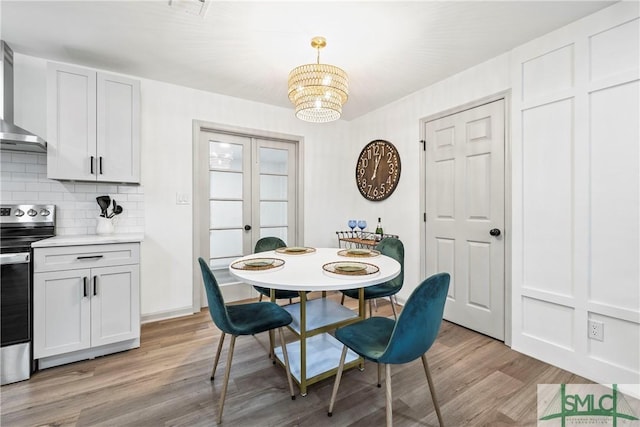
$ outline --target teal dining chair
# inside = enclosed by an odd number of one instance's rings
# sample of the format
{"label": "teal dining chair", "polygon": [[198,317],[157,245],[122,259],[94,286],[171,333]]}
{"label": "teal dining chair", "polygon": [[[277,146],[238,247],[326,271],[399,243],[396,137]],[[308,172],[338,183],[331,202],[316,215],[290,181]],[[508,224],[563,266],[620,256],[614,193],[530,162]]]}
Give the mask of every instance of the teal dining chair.
{"label": "teal dining chair", "polygon": [[[268,237],[263,237],[257,241],[254,249],[254,253],[264,252],[274,250],[279,248],[286,247],[286,243],[281,238],[270,236]],[[279,290],[275,290],[275,299],[289,299],[290,304],[293,298],[299,297],[299,291]],[[259,301],[262,301],[263,296],[270,298],[271,289],[266,287],[254,286],[254,288],[260,293]]]}
{"label": "teal dining chair", "polygon": [[432,398],[440,426],[443,426],[442,416],[436,398],[434,384],[427,364],[426,353],[435,341],[441,324],[450,278],[449,273],[438,273],[424,280],[411,294],[397,320],[381,317],[372,317],[335,330],[335,337],[344,344],[327,415],[332,416],[333,409],[344,366],[345,357],[349,348],[365,359],[378,364],[378,388],[380,386],[381,366],[385,365],[386,401],[386,426],[392,426],[391,365],[408,363],[421,357]]}
{"label": "teal dining chair", "polygon": [[[371,301],[377,298],[389,297],[393,313],[395,319],[397,319],[397,314],[393,298],[402,288],[404,280],[404,246],[400,239],[392,237],[388,237],[381,240],[381,242],[376,246],[376,250],[380,251],[384,255],[388,256],[399,262],[401,266],[401,270],[399,275],[393,279],[387,282],[381,284],[370,286],[364,288],[364,298],[369,301],[369,312],[372,317],[372,306]],[[351,298],[359,299],[359,289],[350,289],[341,291],[343,294],[341,302],[343,305],[345,295]]]}
{"label": "teal dining chair", "polygon": [[235,343],[236,338],[241,335],[252,335],[262,332],[278,329],[282,348],[289,388],[292,400],[295,400],[288,356],[282,328],[292,323],[292,317],[288,312],[273,302],[260,302],[234,305],[226,305],[217,282],[207,263],[202,258],[198,258],[204,282],[211,317],[215,325],[220,329],[221,333],[210,379],[213,381],[226,333],[232,336],[229,348],[222,391],[220,396],[217,423],[221,423]]}

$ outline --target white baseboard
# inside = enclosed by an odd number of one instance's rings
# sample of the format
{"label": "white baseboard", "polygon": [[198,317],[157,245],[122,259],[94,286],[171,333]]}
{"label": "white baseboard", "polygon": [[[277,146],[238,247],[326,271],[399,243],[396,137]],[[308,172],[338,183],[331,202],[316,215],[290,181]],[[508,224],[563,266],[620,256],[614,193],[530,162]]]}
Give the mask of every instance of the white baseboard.
{"label": "white baseboard", "polygon": [[141,317],[141,323],[143,324],[163,320],[195,314],[194,313],[192,306],[188,306],[180,308],[162,311],[152,313],[142,314]]}

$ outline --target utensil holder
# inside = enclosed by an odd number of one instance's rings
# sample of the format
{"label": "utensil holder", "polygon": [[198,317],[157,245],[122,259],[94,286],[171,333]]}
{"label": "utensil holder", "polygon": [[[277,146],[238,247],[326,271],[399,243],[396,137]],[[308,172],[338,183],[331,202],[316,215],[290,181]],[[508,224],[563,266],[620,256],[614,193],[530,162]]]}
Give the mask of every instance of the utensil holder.
{"label": "utensil holder", "polygon": [[114,231],[114,225],[112,219],[113,218],[98,217],[97,220],[96,234],[101,235],[105,235],[112,234]]}

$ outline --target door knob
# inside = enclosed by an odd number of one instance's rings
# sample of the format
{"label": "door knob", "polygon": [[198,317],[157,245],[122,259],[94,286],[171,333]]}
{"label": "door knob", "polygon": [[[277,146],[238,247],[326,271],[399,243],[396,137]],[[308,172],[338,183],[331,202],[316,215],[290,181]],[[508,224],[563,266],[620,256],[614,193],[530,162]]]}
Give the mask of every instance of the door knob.
{"label": "door knob", "polygon": [[244,230],[249,231],[250,231],[252,227],[249,225],[245,225],[244,228]]}
{"label": "door knob", "polygon": [[500,235],[501,233],[500,229],[494,228],[495,229],[491,229],[489,232],[490,235],[496,237]]}

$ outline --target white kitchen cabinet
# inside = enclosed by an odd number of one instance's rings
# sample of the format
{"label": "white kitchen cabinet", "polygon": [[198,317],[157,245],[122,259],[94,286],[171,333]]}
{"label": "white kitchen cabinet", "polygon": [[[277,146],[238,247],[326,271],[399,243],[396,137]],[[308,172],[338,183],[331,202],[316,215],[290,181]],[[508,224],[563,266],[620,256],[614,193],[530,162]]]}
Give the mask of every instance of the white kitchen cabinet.
{"label": "white kitchen cabinet", "polygon": [[49,62],[47,73],[47,176],[52,179],[106,182],[140,183],[140,81],[87,69]]}
{"label": "white kitchen cabinet", "polygon": [[34,357],[42,368],[94,357],[139,346],[140,330],[139,243],[34,248]]}

